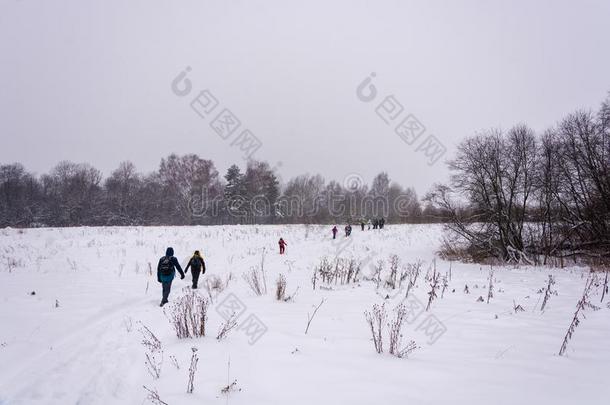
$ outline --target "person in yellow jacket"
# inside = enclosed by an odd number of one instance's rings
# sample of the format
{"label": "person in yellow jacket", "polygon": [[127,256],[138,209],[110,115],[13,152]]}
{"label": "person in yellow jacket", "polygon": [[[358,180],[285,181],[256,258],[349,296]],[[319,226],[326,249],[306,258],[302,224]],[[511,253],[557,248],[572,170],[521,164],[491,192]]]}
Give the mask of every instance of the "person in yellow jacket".
{"label": "person in yellow jacket", "polygon": [[188,269],[191,268],[192,280],[192,288],[197,290],[198,286],[198,281],[200,274],[205,274],[206,268],[203,258],[198,250],[193,253],[193,255],[189,261],[185,269],[185,273],[188,272]]}

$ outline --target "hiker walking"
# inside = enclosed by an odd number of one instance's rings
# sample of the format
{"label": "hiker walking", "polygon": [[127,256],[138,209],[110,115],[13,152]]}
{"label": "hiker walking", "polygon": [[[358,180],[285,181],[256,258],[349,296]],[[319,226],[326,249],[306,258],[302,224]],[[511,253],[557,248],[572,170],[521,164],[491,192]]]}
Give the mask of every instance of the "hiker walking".
{"label": "hiker walking", "polygon": [[191,268],[192,280],[192,288],[197,290],[198,286],[198,281],[200,274],[205,274],[206,269],[205,264],[203,258],[198,250],[196,250],[187,265],[184,272],[187,273],[190,267]]}
{"label": "hiker walking", "polygon": [[352,228],[350,224],[347,224],[345,227],[345,236],[348,237],[350,236]]}
{"label": "hiker walking", "polygon": [[362,232],[363,230],[364,232],[365,226],[365,222],[363,218],[360,222]]}
{"label": "hiker walking", "polygon": [[180,278],[184,280],[185,276],[184,273],[176,257],[174,257],[174,251],[172,247],[167,247],[165,256],[164,256],[159,259],[157,270],[157,279],[162,285],[162,300],[160,304],[161,307],[167,303],[169,294],[170,294],[172,281],[175,277],[176,268],[180,274]]}
{"label": "hiker walking", "polygon": [[333,239],[336,239],[336,236],[338,232],[338,230],[336,226],[336,224],[332,229]]}
{"label": "hiker walking", "polygon": [[285,253],[285,246],[287,246],[287,243],[282,239],[284,238],[280,238],[278,243],[279,245],[279,250],[281,255]]}

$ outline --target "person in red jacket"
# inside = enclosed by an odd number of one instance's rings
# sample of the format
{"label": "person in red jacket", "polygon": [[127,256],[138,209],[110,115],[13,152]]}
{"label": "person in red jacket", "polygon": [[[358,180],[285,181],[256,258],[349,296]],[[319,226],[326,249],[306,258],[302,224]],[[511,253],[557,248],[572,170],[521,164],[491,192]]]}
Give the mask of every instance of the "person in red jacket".
{"label": "person in red jacket", "polygon": [[287,246],[287,243],[282,239],[284,238],[280,238],[278,244],[279,242],[279,246],[280,254],[284,254],[285,252],[285,246]]}

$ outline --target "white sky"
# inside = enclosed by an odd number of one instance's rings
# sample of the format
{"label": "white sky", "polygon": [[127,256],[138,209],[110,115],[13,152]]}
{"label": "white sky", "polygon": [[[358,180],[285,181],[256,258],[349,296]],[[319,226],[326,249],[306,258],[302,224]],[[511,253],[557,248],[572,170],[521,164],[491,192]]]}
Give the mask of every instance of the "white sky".
{"label": "white sky", "polygon": [[170,91],[171,80],[188,65],[194,91],[208,89],[264,143],[256,156],[275,165],[280,161],[282,178],[308,172],[339,180],[351,172],[359,173],[367,182],[382,169],[404,186],[415,186],[421,196],[433,182],[446,180],[447,172],[442,160],[430,168],[424,155],[402,141],[374,112],[375,105],[363,103],[356,96],[356,86],[373,71],[377,74],[374,82],[380,98],[392,94],[413,114],[447,147],[448,158],[461,138],[490,127],[506,128],[523,121],[540,132],[577,108],[596,109],[610,88],[610,1],[245,1],[0,0],[0,163],[19,162],[37,173],[45,172],[62,159],[89,163],[107,174],[123,160],[131,160],[144,172],[156,169],[161,158],[170,153],[196,153],[215,162],[221,174],[234,162],[244,166],[240,151],[222,139],[188,107],[192,97],[179,98]]}

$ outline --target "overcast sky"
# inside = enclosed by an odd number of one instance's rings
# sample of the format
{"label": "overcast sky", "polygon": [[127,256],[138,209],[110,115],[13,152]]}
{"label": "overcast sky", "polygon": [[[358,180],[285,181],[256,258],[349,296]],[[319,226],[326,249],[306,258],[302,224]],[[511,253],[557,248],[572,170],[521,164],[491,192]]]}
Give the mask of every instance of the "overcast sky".
{"label": "overcast sky", "polygon": [[[196,153],[215,162],[222,175],[231,162],[244,166],[243,153],[231,143],[241,130],[249,129],[263,144],[254,156],[278,167],[283,179],[308,172],[339,180],[351,173],[358,173],[368,182],[379,171],[387,171],[391,178],[423,194],[433,182],[447,179],[444,160],[451,156],[461,138],[490,127],[507,128],[522,121],[540,132],[577,108],[596,109],[610,89],[610,1],[299,1],[250,1],[0,0],[0,163],[20,162],[36,173],[46,172],[60,160],[90,163],[108,175],[122,160],[132,160],[141,172],[156,169],[161,158],[170,153]],[[242,125],[225,141],[209,125],[222,108],[230,108]],[[397,123],[411,113],[427,130],[410,146],[394,132]],[[205,88],[218,100],[218,107],[203,119],[192,110],[189,103]],[[403,106],[403,112],[387,125],[376,113],[376,107],[390,94]],[[417,146],[432,134],[448,151],[434,165]],[[172,92],[171,82],[188,65],[192,93],[181,98]],[[373,72],[377,96],[371,103],[359,100],[355,88]]]}

